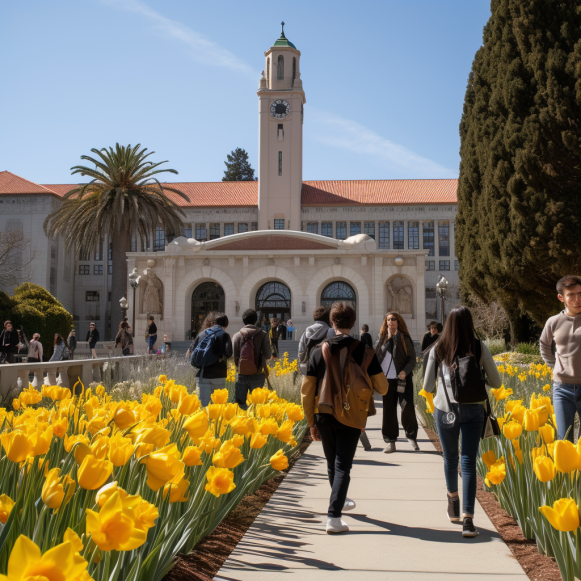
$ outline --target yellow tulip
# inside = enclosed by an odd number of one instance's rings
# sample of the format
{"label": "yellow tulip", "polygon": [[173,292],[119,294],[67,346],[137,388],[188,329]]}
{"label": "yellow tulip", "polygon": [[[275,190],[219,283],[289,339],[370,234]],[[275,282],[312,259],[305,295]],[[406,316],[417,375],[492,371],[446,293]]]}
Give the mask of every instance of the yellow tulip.
{"label": "yellow tulip", "polygon": [[124,430],[136,422],[135,416],[131,410],[125,402],[119,402],[116,406],[113,412],[113,420],[115,424],[120,430]]}
{"label": "yellow tulip", "polygon": [[521,435],[522,431],[522,425],[514,421],[510,421],[504,424],[503,429],[503,435],[508,439],[513,440],[517,438]]}
{"label": "yellow tulip", "polygon": [[147,459],[146,456],[153,452],[155,448],[153,444],[142,443],[144,444],[137,444],[135,454],[136,458],[140,460],[140,463],[145,463]]}
{"label": "yellow tulip", "polygon": [[511,420],[513,420],[521,424],[522,424],[524,420],[524,416],[527,408],[526,408],[522,405],[518,405],[514,406],[511,411]]}
{"label": "yellow tulip", "polygon": [[182,502],[186,502],[189,498],[190,495],[184,496],[189,486],[189,481],[185,479],[183,470],[165,485],[163,492],[163,498],[165,499],[169,491],[169,503]]}
{"label": "yellow tulip", "polygon": [[20,408],[20,400],[15,398],[12,402],[12,408],[16,411],[18,411]]}
{"label": "yellow tulip", "polygon": [[211,395],[212,402],[215,404],[226,404],[228,400],[228,390],[224,388],[225,389],[214,390],[212,394]]}
{"label": "yellow tulip", "polygon": [[158,509],[152,504],[144,500],[139,496],[127,496],[123,501],[124,508],[131,516],[137,529],[147,532],[151,528],[155,526],[155,521],[159,515]]}
{"label": "yellow tulip", "polygon": [[427,411],[430,413],[434,413],[433,394],[433,393],[426,392],[422,387],[422,390],[420,390],[419,395],[425,398]]}
{"label": "yellow tulip", "polygon": [[213,453],[213,451],[219,449],[221,442],[219,438],[214,438],[212,430],[208,430],[204,437],[200,440],[199,445],[200,449],[202,449],[208,455]]}
{"label": "yellow tulip", "polygon": [[[520,463],[521,465],[522,463],[522,452],[520,447],[520,443],[518,439],[514,439],[512,442],[514,450],[514,453],[518,459]],[[514,462],[513,465],[514,467]]]}
{"label": "yellow tulip", "polygon": [[97,436],[93,438],[93,442],[90,447],[92,455],[101,460],[106,459],[109,453],[110,447],[110,438],[106,436]]}
{"label": "yellow tulip", "polygon": [[505,389],[504,385],[501,385],[501,387],[497,389],[490,389],[494,396],[497,401],[504,400],[502,399],[507,399],[509,396],[513,394],[513,390],[511,388],[507,389]]}
{"label": "yellow tulip", "polygon": [[145,462],[148,475],[147,485],[154,491],[158,490],[183,470],[184,464],[180,459],[180,453],[176,444],[171,444],[161,449],[150,453]]}
{"label": "yellow tulip", "polygon": [[95,490],[102,487],[113,471],[113,464],[107,460],[100,460],[91,455],[87,455],[78,469],[77,478],[79,486],[87,490]]}
{"label": "yellow tulip", "polygon": [[230,425],[235,434],[243,435],[247,435],[250,431],[250,430],[247,424],[247,418],[240,416],[234,418],[230,421]]}
{"label": "yellow tulip", "polygon": [[232,444],[237,448],[241,447],[244,443],[245,439],[242,435],[235,434],[231,439]]}
{"label": "yellow tulip", "polygon": [[204,489],[217,497],[223,494],[226,494],[237,488],[233,481],[234,475],[229,469],[211,466],[206,473],[207,483]]}
{"label": "yellow tulip", "polygon": [[106,501],[99,513],[86,509],[86,532],[102,551],[131,551],[143,545],[147,538],[147,533],[136,527],[135,523],[123,509],[123,503],[117,491]]}
{"label": "yellow tulip", "polygon": [[118,493],[122,501],[128,496],[125,490],[119,487],[116,481],[114,481],[105,485],[98,490],[95,499],[101,509],[107,501],[113,494]]}
{"label": "yellow tulip", "polygon": [[226,421],[230,421],[238,412],[239,408],[238,404],[234,403],[224,404],[223,415],[223,416]]}
{"label": "yellow tulip", "polygon": [[245,460],[240,450],[233,445],[231,441],[227,441],[222,444],[220,449],[213,457],[212,461],[214,465],[218,467],[232,469],[241,464]]}
{"label": "yellow tulip", "polygon": [[41,498],[47,507],[56,510],[60,508],[64,501],[65,506],[69,502],[75,490],[76,482],[67,475],[60,476],[60,468],[54,468],[49,471],[42,488]]}
{"label": "yellow tulip", "polygon": [[266,436],[271,434],[273,435],[277,434],[278,430],[279,430],[279,426],[277,422],[274,418],[270,417],[261,422],[260,427],[260,433]]}
{"label": "yellow tulip", "polygon": [[533,469],[538,479],[542,482],[547,482],[551,480],[555,477],[556,473],[556,469],[552,459],[545,456],[541,455],[536,457],[533,461]]}
{"label": "yellow tulip", "polygon": [[287,469],[289,464],[288,459],[280,448],[270,459],[271,466],[274,470],[281,471]]}
{"label": "yellow tulip", "polygon": [[181,414],[186,415],[190,415],[198,410],[201,406],[200,400],[196,394],[186,395],[181,398],[177,409]]}
{"label": "yellow tulip", "polygon": [[[286,409],[287,418],[293,421],[300,421],[304,419],[304,412],[302,406],[295,404],[287,404]],[[420,395],[422,395],[421,393],[420,391]]]}
{"label": "yellow tulip", "polygon": [[482,455],[482,459],[485,464],[486,465],[488,470],[490,470],[491,466],[495,463],[497,459],[494,451],[490,450]]}
{"label": "yellow tulip", "polygon": [[213,420],[219,419],[222,415],[223,414],[225,405],[223,404],[210,404],[207,406],[208,414],[209,418]]}
{"label": "yellow tulip", "polygon": [[18,431],[14,431],[10,432],[5,432],[0,438],[3,447],[9,460],[16,463],[20,463],[24,461],[28,455],[32,453],[33,447],[36,442],[36,434],[29,436],[28,434]]}
{"label": "yellow tulip", "polygon": [[164,374],[163,374],[158,377],[159,384],[160,382],[163,386],[166,382],[167,384],[168,379],[166,375]]}
{"label": "yellow tulip", "polygon": [[266,388],[256,388],[247,396],[247,403],[252,404],[263,404],[267,402],[270,394],[269,390]]}
{"label": "yellow tulip", "polygon": [[554,460],[557,470],[563,473],[567,473],[571,472],[577,468],[579,464],[579,455],[575,446],[569,440],[557,440],[554,445],[554,453],[553,451]]}
{"label": "yellow tulip", "polygon": [[71,528],[67,528],[64,534],[63,539],[64,542],[70,542],[75,553],[79,553],[83,551],[84,546],[80,538]]}
{"label": "yellow tulip", "polygon": [[5,525],[15,503],[10,497],[3,493],[0,497],[0,522]]}
{"label": "yellow tulip", "polygon": [[74,445],[78,442],[82,442],[89,446],[90,440],[86,435],[82,434],[78,434],[76,435],[70,435],[72,436],[65,435],[64,440],[64,446],[67,453],[70,452]]}
{"label": "yellow tulip", "polygon": [[67,418],[63,418],[54,421],[52,425],[52,429],[53,435],[59,438],[63,438],[67,431],[69,422]]}
{"label": "yellow tulip", "polygon": [[10,555],[8,563],[8,576],[0,575],[2,581],[59,581],[63,580],[78,581],[91,579],[86,572],[88,562],[81,556],[76,554],[75,546],[69,540],[50,549],[43,555],[39,547],[31,540],[24,535],[20,535],[16,541]]}
{"label": "yellow tulip", "polygon": [[135,450],[135,447],[130,438],[123,437],[119,434],[117,434],[112,438],[110,439],[109,446],[109,458],[113,465],[118,467],[123,466],[129,461]]}
{"label": "yellow tulip", "polygon": [[574,531],[580,526],[579,513],[578,508],[574,500],[570,498],[563,498],[554,502],[553,507],[547,506],[543,506],[538,508],[556,530],[568,532],[569,531]]}
{"label": "yellow tulip", "polygon": [[86,457],[93,455],[91,449],[88,445],[83,442],[79,442],[75,445],[73,455],[74,453],[75,460],[78,465],[81,465]]}
{"label": "yellow tulip", "polygon": [[151,427],[141,430],[138,435],[136,443],[139,444],[152,444],[154,447],[159,448],[166,446],[170,438],[170,432],[160,425],[155,425]]}
{"label": "yellow tulip", "polygon": [[250,447],[253,449],[261,449],[267,442],[268,437],[263,435],[259,432],[256,432],[258,433],[252,435],[250,442]]}
{"label": "yellow tulip", "polygon": [[542,388],[544,392],[546,392],[550,390],[551,389],[551,385],[549,384],[547,384],[542,387],[544,388]]}
{"label": "yellow tulip", "polygon": [[202,465],[201,456],[202,451],[200,448],[193,446],[188,446],[184,451],[182,456],[182,460],[185,465],[189,466]]}
{"label": "yellow tulip", "polygon": [[209,422],[208,416],[204,410],[202,410],[195,414],[188,417],[184,423],[183,429],[188,433],[194,444],[198,444],[200,440],[208,430]]}
{"label": "yellow tulip", "polygon": [[256,412],[258,417],[263,418],[267,418],[271,415],[270,404],[265,404],[257,406]]}
{"label": "yellow tulip", "polygon": [[[144,408],[147,413],[155,419],[159,416],[163,406],[160,400],[156,397],[148,395],[143,395]],[[179,413],[184,413],[183,411]]]}
{"label": "yellow tulip", "polygon": [[280,427],[277,431],[276,435],[277,439],[284,443],[288,443],[292,437],[294,422],[291,420],[286,420]]}
{"label": "yellow tulip", "polygon": [[555,431],[553,427],[549,424],[545,424],[539,428],[539,433],[541,436],[544,443],[549,444],[553,443],[555,440]]}
{"label": "yellow tulip", "polygon": [[486,475],[486,479],[491,483],[495,485],[500,484],[504,479],[506,475],[506,467],[504,457],[502,457],[494,463],[491,467],[489,471]]}

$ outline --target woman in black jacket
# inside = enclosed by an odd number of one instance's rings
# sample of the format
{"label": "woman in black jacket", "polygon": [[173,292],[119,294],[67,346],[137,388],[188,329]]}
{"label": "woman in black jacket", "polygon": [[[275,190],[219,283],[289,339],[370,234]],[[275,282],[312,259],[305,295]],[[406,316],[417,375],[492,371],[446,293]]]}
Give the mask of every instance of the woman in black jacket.
{"label": "woman in black jacket", "polygon": [[381,328],[379,338],[375,345],[376,355],[388,380],[389,386],[388,392],[383,398],[383,418],[382,433],[386,446],[383,452],[391,453],[396,451],[395,443],[399,432],[399,426],[397,416],[397,405],[398,399],[402,410],[402,425],[408,440],[415,451],[419,451],[417,440],[418,426],[414,403],[413,376],[412,372],[416,362],[416,356],[412,340],[403,317],[398,312],[390,312],[386,314]]}
{"label": "woman in black jacket", "polygon": [[14,354],[18,353],[18,349],[19,339],[17,331],[13,327],[11,321],[6,321],[4,324],[4,328],[0,334],[0,353],[4,353],[7,363],[12,363],[14,362],[13,358]]}

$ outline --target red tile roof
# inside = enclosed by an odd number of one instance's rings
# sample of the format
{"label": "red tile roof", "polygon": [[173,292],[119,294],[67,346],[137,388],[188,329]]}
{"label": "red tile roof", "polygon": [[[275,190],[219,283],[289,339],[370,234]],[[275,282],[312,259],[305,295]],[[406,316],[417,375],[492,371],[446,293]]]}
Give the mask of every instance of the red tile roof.
{"label": "red tile roof", "polygon": [[[410,179],[408,180],[344,180],[308,181],[303,183],[302,194],[302,205],[310,206],[410,204],[443,203],[457,203],[458,179],[431,179],[420,180]],[[188,196],[189,202],[169,191],[167,196],[182,207],[258,206],[258,181],[249,182],[183,182],[162,184],[180,190]],[[73,188],[76,184],[55,184],[39,185],[8,172],[0,172],[0,194],[52,194],[61,197]]]}

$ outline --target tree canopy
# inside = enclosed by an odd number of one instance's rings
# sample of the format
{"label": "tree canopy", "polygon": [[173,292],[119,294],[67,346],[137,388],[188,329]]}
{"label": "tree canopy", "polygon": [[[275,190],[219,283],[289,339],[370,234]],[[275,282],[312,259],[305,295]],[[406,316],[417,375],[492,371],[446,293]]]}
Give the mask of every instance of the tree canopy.
{"label": "tree canopy", "polygon": [[456,241],[462,284],[487,302],[499,299],[510,317],[512,341],[527,340],[525,315],[529,314],[539,325],[560,309],[555,288],[556,281],[566,274],[579,272],[578,233],[581,221],[581,67],[581,2],[577,0],[491,0],[491,18],[484,29],[483,45],[476,54],[469,78],[460,128],[461,148]]}
{"label": "tree canopy", "polygon": [[224,176],[221,181],[255,181],[255,171],[251,166],[248,160],[248,154],[243,148],[237,148],[227,155],[227,161],[224,162],[227,168],[224,172]]}

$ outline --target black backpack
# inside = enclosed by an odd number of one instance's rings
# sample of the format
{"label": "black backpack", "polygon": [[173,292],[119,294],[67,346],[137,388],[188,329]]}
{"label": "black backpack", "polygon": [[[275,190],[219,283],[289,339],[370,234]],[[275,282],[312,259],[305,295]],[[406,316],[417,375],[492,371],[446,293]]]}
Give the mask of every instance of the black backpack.
{"label": "black backpack", "polygon": [[456,357],[453,365],[449,368],[452,392],[455,400],[459,403],[475,403],[487,400],[488,396],[486,389],[486,379],[480,364],[482,350],[480,341],[476,340],[473,347],[473,353],[469,353],[463,357]]}

